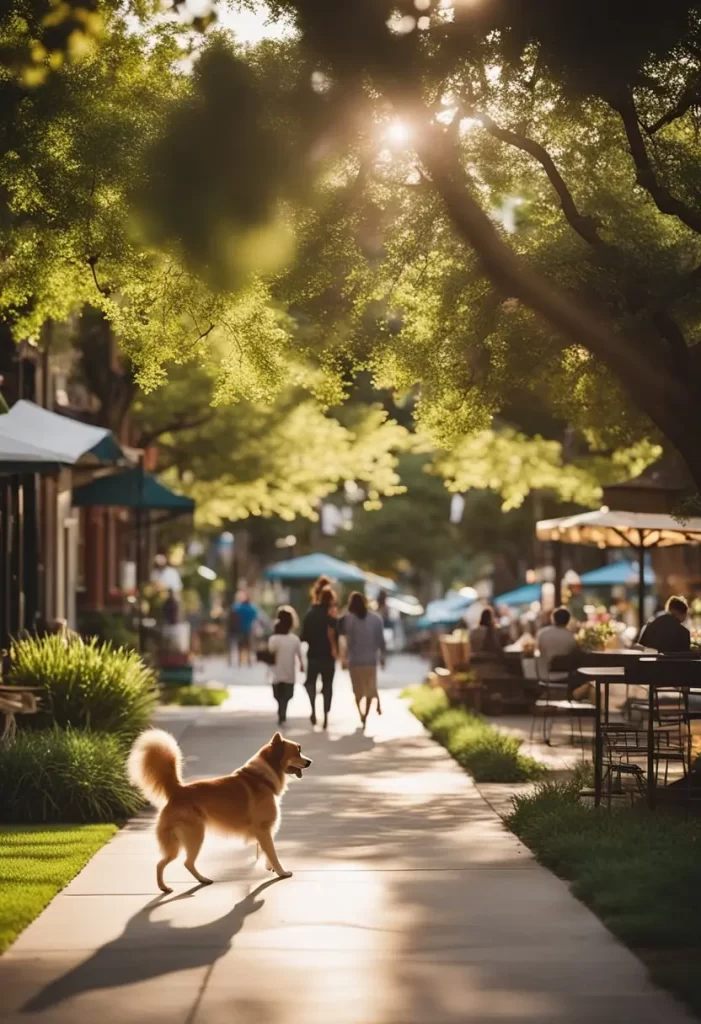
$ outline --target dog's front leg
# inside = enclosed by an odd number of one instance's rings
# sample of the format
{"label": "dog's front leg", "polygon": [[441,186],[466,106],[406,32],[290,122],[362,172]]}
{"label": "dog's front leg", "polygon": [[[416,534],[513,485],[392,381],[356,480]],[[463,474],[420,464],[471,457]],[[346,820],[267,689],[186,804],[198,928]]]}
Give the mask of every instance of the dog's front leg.
{"label": "dog's front leg", "polygon": [[257,836],[258,841],[265,855],[270,866],[280,878],[284,878],[291,877],[292,872],[286,871],[281,865],[276,852],[271,831],[260,831]]}

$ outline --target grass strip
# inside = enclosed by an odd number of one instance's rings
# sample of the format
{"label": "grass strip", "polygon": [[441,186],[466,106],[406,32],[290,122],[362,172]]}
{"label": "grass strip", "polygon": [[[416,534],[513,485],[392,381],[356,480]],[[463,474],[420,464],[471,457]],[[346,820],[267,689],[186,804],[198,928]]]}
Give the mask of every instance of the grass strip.
{"label": "grass strip", "polygon": [[542,778],[547,769],[544,765],[533,758],[520,753],[521,740],[502,732],[480,716],[470,712],[464,708],[452,708],[443,689],[423,685],[405,691],[404,696],[408,698],[411,711],[449,752],[473,777],[478,782],[522,782]]}
{"label": "grass strip", "polygon": [[533,793],[514,798],[514,810],[506,822],[543,864],[571,883],[572,891],[600,917],[607,927],[646,963],[654,980],[684,1000],[695,1013],[701,1017],[701,974],[699,970],[701,903],[701,822],[666,812],[651,813],[641,808],[624,808],[608,813],[580,803],[579,794],[583,780],[577,772],[568,782],[541,782]]}
{"label": "grass strip", "polygon": [[14,940],[41,912],[56,894],[69,883],[101,846],[115,834],[117,827],[111,824],[99,825],[5,826],[0,829],[0,952],[4,952]]}
{"label": "grass strip", "polygon": [[162,692],[162,699],[164,704],[175,704],[183,706],[192,706],[213,707],[220,706],[229,698],[229,691],[225,689],[218,689],[193,685],[181,687],[163,687]]}

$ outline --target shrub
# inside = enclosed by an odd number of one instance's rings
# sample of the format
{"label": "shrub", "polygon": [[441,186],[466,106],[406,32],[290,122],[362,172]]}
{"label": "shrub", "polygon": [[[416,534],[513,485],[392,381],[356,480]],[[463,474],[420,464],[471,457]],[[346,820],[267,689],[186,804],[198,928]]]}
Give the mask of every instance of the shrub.
{"label": "shrub", "polygon": [[229,696],[227,689],[216,689],[197,686],[186,686],[165,692],[165,698],[167,702],[186,706],[202,706],[207,707],[220,706]]}
{"label": "shrub", "polygon": [[111,822],[128,817],[140,808],[143,800],[127,780],[123,747],[116,736],[55,727],[45,730],[19,732],[11,745],[0,746],[0,821],[7,823],[94,822]]}
{"label": "shrub", "polygon": [[477,782],[520,782],[541,778],[546,768],[534,759],[519,753],[521,742],[518,738],[505,734],[478,715],[469,712],[464,708],[451,708],[444,692],[440,688],[419,687],[407,692],[412,711],[432,734],[473,777]]}
{"label": "shrub", "polygon": [[428,725],[433,718],[450,708],[450,704],[446,694],[442,688],[424,685],[410,688],[404,691],[402,695],[410,700],[411,711],[424,725]]}
{"label": "shrub", "polygon": [[32,717],[29,724],[43,726],[54,724],[117,734],[127,742],[134,738],[148,723],[157,700],[156,677],[135,651],[100,643],[96,638],[88,641],[55,635],[40,638],[32,637],[12,642],[10,682],[21,685],[42,687],[45,712]]}
{"label": "shrub", "polygon": [[[584,804],[577,798],[583,782],[581,772],[565,783],[540,783],[533,793],[515,798],[513,811],[506,824],[535,852],[541,862],[572,883],[573,892],[596,911],[621,939],[636,948],[653,949],[689,946],[696,953],[698,946],[698,922],[701,915],[701,821],[679,818],[663,812],[652,814],[641,808],[622,808],[608,813]],[[697,985],[697,1006],[701,1003]]]}
{"label": "shrub", "polygon": [[117,613],[91,610],[80,613],[78,620],[78,632],[85,638],[94,638],[103,643],[109,643],[116,647],[125,647],[136,649],[138,642],[138,633],[129,626],[125,617]]}

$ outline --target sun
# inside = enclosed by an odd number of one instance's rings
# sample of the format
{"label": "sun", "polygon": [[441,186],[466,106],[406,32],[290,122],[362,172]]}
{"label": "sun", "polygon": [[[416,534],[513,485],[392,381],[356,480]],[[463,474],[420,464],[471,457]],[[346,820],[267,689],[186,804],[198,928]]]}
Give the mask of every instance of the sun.
{"label": "sun", "polygon": [[387,131],[387,140],[395,145],[406,145],[410,142],[412,134],[408,125],[400,121],[394,121],[389,127]]}

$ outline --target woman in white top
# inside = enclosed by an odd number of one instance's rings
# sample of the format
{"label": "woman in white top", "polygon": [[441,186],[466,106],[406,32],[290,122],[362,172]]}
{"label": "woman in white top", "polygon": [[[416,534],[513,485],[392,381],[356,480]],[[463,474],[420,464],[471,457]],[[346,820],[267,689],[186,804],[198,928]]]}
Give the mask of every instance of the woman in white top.
{"label": "woman in white top", "polygon": [[301,651],[301,640],[292,630],[295,623],[295,615],[291,608],[284,606],[278,609],[273,633],[268,642],[270,652],[274,655],[273,674],[273,692],[278,705],[278,724],[284,724],[286,720],[287,706],[293,695],[297,663],[302,672],[304,668]]}

